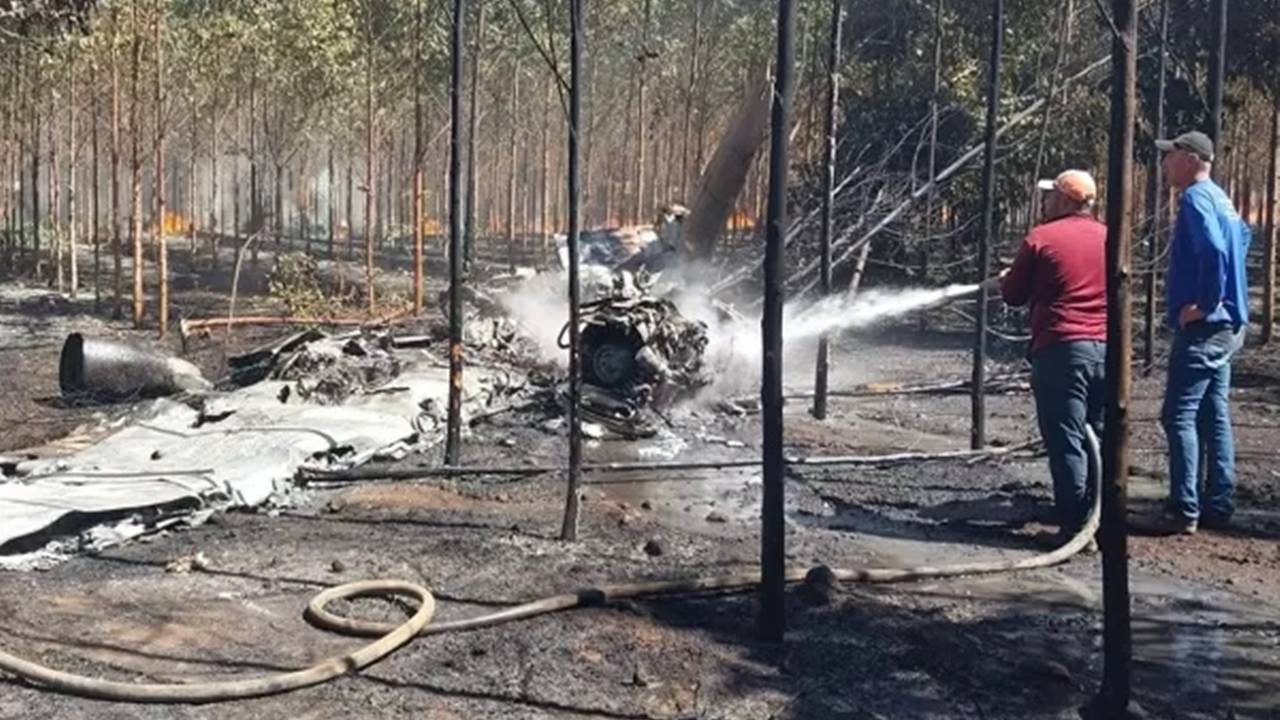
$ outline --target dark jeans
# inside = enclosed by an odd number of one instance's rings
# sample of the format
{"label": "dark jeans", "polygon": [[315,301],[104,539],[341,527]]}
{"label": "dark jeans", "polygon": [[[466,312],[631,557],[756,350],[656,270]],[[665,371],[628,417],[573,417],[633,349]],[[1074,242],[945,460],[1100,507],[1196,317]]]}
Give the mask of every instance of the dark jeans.
{"label": "dark jeans", "polygon": [[1050,345],[1032,356],[1032,387],[1035,399],[1039,427],[1048,452],[1056,512],[1061,530],[1070,534],[1082,527],[1092,504],[1094,489],[1088,481],[1089,465],[1084,436],[1087,422],[1101,438],[1104,413],[1106,343],[1097,341],[1069,341]]}
{"label": "dark jeans", "polygon": [[[1233,436],[1228,406],[1228,395],[1231,374],[1230,359],[1243,346],[1244,332],[1224,323],[1196,323],[1176,332],[1171,350],[1162,419],[1169,446],[1170,506],[1189,520],[1198,518],[1202,510],[1229,519],[1234,509],[1235,469]],[[1198,485],[1201,442],[1205,447],[1208,462],[1205,507],[1201,507]]]}

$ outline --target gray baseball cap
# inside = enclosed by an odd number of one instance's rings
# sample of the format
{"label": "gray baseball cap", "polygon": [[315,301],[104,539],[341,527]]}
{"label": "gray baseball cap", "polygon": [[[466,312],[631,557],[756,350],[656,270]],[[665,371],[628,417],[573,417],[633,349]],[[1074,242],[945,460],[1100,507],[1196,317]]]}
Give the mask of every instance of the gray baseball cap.
{"label": "gray baseball cap", "polygon": [[1166,152],[1177,149],[1193,153],[1206,162],[1212,162],[1214,158],[1214,145],[1208,136],[1198,131],[1191,131],[1182,134],[1171,140],[1155,140],[1156,148]]}

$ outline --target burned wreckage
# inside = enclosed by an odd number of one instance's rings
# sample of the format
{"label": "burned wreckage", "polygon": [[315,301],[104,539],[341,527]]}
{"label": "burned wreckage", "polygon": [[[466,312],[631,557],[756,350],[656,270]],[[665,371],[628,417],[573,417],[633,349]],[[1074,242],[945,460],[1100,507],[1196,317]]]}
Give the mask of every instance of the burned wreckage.
{"label": "burned wreckage", "polygon": [[[580,256],[584,269],[586,302],[580,307],[583,396],[583,416],[624,436],[645,437],[655,434],[662,408],[711,384],[704,358],[709,341],[707,324],[682,315],[668,288],[660,289],[661,272],[677,264],[682,254],[681,231],[687,209],[676,205],[664,207],[652,227],[636,226],[588,231],[580,234]],[[562,270],[568,266],[567,237],[560,235],[556,237]],[[568,350],[568,322],[556,338],[559,349]]]}

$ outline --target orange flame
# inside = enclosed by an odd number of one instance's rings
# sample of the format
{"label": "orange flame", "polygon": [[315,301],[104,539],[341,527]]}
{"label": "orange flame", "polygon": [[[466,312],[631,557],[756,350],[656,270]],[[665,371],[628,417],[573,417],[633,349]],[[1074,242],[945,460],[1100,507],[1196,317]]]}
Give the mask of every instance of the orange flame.
{"label": "orange flame", "polygon": [[738,211],[731,216],[728,221],[728,227],[737,230],[753,230],[756,226],[756,218],[743,211]]}
{"label": "orange flame", "polygon": [[437,236],[445,234],[443,228],[438,220],[431,218],[424,217],[421,224],[422,232],[424,236]]}
{"label": "orange flame", "polygon": [[[163,234],[167,236],[174,235],[181,235],[186,233],[190,227],[190,222],[186,217],[179,213],[166,210],[163,215],[163,222],[160,224]],[[156,229],[153,224],[152,231],[154,233]]]}

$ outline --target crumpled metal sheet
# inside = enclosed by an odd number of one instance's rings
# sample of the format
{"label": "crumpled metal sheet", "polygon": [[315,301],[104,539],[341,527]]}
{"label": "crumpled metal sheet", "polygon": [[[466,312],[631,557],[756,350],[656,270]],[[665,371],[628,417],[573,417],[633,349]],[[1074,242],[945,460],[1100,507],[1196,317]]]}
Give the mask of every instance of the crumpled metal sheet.
{"label": "crumpled metal sheet", "polygon": [[[25,546],[51,532],[75,532],[106,515],[163,506],[186,498],[223,505],[255,506],[266,502],[278,488],[290,483],[300,466],[349,467],[441,431],[439,409],[447,406],[448,369],[419,363],[375,391],[349,397],[342,405],[321,405],[305,402],[296,395],[280,399],[288,381],[267,380],[237,391],[208,396],[200,409],[166,399],[152,401],[125,427],[92,446],[64,457],[20,463],[18,477],[0,484],[0,554],[29,549]],[[464,388],[464,407],[474,409],[485,400],[486,376],[482,370],[469,368]]]}

